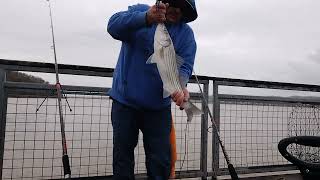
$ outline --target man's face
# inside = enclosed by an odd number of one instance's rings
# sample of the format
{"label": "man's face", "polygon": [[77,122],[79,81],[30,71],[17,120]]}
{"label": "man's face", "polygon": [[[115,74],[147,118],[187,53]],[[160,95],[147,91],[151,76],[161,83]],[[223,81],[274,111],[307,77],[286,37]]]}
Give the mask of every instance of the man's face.
{"label": "man's face", "polygon": [[182,13],[180,8],[173,7],[169,6],[167,9],[166,16],[166,21],[169,23],[176,23],[180,21],[182,17]]}

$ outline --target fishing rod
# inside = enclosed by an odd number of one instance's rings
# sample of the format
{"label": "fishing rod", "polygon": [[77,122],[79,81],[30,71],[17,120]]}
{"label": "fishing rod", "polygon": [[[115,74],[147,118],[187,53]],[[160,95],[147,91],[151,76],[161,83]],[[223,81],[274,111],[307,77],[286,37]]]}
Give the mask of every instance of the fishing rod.
{"label": "fishing rod", "polygon": [[202,100],[204,101],[205,107],[208,111],[210,118],[218,138],[218,140],[225,158],[226,162],[227,163],[229,172],[231,176],[232,180],[238,180],[239,178],[232,163],[231,162],[229,157],[226,151],[225,147],[221,138],[220,133],[217,126],[215,121],[210,110],[208,103],[205,97],[199,82],[198,77],[195,72],[196,71],[193,71],[202,96]]}
{"label": "fishing rod", "polygon": [[67,152],[67,148],[65,132],[65,126],[63,118],[63,113],[61,100],[62,98],[62,92],[61,85],[59,81],[59,77],[58,66],[57,61],[55,44],[54,33],[54,29],[53,24],[51,7],[50,0],[47,0],[49,6],[50,14],[51,30],[53,47],[55,64],[56,83],[55,87],[56,87],[58,101],[59,113],[60,124],[61,130],[62,146],[63,154],[62,159],[64,171],[64,176],[65,178],[69,178],[71,177],[71,173],[69,159]]}

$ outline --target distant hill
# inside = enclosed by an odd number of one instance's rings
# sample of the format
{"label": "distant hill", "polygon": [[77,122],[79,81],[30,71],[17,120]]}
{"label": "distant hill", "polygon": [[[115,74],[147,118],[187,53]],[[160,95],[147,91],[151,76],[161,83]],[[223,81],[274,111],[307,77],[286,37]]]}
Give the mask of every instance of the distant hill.
{"label": "distant hill", "polygon": [[39,77],[38,77],[24,73],[20,72],[8,72],[7,77],[7,81],[20,82],[35,83],[48,84],[50,83],[46,81]]}

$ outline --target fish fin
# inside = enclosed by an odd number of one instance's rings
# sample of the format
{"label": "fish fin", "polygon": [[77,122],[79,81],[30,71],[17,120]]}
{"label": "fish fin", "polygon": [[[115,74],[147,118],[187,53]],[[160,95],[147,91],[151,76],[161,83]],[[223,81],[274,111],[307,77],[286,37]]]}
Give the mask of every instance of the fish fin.
{"label": "fish fin", "polygon": [[183,108],[184,108],[187,115],[187,122],[191,122],[192,119],[194,115],[199,115],[203,114],[202,110],[199,109],[199,108],[189,101],[188,101],[183,104]]}
{"label": "fish fin", "polygon": [[170,92],[165,89],[163,89],[163,98],[167,98],[167,97],[171,96]]}
{"label": "fish fin", "polygon": [[176,54],[177,67],[180,68],[184,63],[184,61],[182,57]]}
{"label": "fish fin", "polygon": [[153,58],[154,54],[152,54],[148,59],[146,62],[146,64],[151,64],[156,63],[155,58]]}

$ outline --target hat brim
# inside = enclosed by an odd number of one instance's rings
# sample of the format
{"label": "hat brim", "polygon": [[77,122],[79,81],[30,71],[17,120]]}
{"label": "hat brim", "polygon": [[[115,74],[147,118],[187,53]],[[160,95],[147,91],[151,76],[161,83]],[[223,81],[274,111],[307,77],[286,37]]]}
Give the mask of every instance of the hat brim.
{"label": "hat brim", "polygon": [[187,23],[195,20],[198,16],[196,9],[193,6],[188,0],[163,0],[161,1],[168,4],[169,2],[169,6],[171,1],[173,1],[175,7],[179,7],[181,9],[183,16],[183,20]]}
{"label": "hat brim", "polygon": [[181,0],[179,1],[183,1],[182,6],[183,7],[180,7],[183,14],[183,18],[186,23],[194,21],[196,18],[197,20],[198,15],[196,9],[194,9],[194,7],[188,2],[190,1],[185,0]]}

